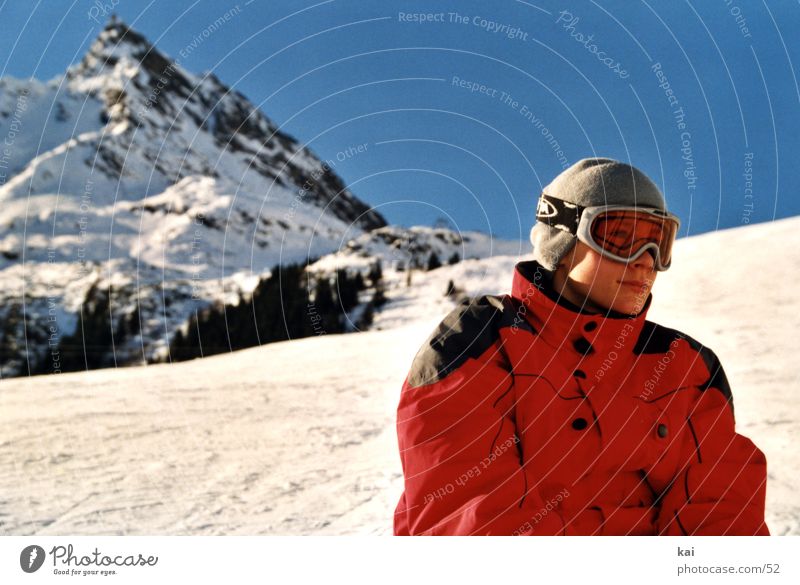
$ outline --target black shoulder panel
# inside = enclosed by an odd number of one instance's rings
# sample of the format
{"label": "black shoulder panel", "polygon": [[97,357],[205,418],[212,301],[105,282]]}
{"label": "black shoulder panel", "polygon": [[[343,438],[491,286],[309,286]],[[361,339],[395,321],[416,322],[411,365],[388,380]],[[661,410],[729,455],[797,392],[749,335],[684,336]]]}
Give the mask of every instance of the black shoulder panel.
{"label": "black shoulder panel", "polygon": [[688,336],[685,337],[691,348],[699,353],[710,373],[709,379],[701,386],[701,390],[706,390],[711,387],[717,388],[727,399],[733,411],[733,404],[732,391],[723,368],[719,359],[713,351],[696,340]]}
{"label": "black shoulder panel", "polygon": [[646,320],[633,349],[634,354],[638,355],[645,354],[655,354],[666,353],[670,348],[670,344],[677,338],[685,338],[686,336],[679,331],[665,327]]}
{"label": "black shoulder panel", "polygon": [[425,342],[414,358],[408,377],[408,383],[412,388],[437,382],[457,369],[470,358],[477,358],[492,346],[498,338],[500,327],[511,324],[514,312],[512,298],[504,296],[486,295],[464,300],[445,317]]}
{"label": "black shoulder panel", "polygon": [[636,355],[644,354],[665,353],[669,351],[671,343],[676,339],[680,338],[685,340],[693,350],[699,354],[710,373],[709,379],[699,386],[704,391],[711,387],[717,388],[726,398],[733,410],[732,391],[719,359],[712,350],[686,334],[651,322],[647,320],[633,350]]}

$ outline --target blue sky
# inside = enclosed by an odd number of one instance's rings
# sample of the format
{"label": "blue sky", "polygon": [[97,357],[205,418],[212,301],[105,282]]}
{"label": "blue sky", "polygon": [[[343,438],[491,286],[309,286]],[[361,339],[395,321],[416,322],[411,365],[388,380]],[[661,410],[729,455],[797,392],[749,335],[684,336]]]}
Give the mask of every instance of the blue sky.
{"label": "blue sky", "polygon": [[112,11],[192,72],[212,70],[222,81],[246,95],[274,121],[324,159],[335,161],[335,168],[356,195],[377,208],[392,223],[430,225],[442,216],[458,229],[478,229],[509,238],[527,238],[539,192],[566,165],[588,156],[606,156],[630,162],[650,175],[665,192],[670,209],[682,217],[682,236],[800,214],[798,147],[800,129],[800,93],[794,64],[800,64],[800,47],[793,34],[800,26],[800,5],[796,2],[695,1],[690,2],[622,1],[573,2],[527,1],[471,2],[249,1],[40,1],[0,1],[0,75],[49,79],[80,59]]}

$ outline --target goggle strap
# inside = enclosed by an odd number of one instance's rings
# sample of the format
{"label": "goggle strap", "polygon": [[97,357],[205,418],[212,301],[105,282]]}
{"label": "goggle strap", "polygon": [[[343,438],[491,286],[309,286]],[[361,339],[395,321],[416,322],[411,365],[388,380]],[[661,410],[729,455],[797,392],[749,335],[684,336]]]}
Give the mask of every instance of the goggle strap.
{"label": "goggle strap", "polygon": [[536,212],[536,220],[550,226],[567,232],[573,235],[577,234],[579,224],[581,215],[585,207],[552,197],[542,193],[539,199]]}

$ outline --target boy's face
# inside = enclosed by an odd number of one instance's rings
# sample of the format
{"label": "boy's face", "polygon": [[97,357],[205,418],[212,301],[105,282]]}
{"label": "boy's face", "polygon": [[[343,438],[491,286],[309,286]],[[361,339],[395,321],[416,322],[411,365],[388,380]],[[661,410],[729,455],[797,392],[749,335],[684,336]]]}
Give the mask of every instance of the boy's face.
{"label": "boy's face", "polygon": [[603,312],[609,308],[621,313],[634,315],[639,313],[644,305],[655,281],[656,275],[654,257],[647,251],[637,259],[628,264],[605,258],[578,240],[574,247],[562,260],[555,274],[554,283],[556,289],[570,301],[591,312]]}

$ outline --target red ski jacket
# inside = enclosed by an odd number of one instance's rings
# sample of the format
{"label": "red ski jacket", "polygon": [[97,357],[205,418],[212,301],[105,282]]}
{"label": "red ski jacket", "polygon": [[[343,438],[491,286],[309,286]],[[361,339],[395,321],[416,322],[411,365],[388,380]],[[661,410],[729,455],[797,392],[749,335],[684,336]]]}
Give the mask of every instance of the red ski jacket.
{"label": "red ski jacket", "polygon": [[535,262],[522,262],[516,265],[511,295],[483,296],[461,303],[442,322],[418,352],[402,388],[396,421],[405,486],[394,516],[395,535],[769,535],[764,518],[766,483],[766,457],[749,439],[735,432],[733,403],[728,382],[716,354],[687,335],[645,320],[653,295],[649,295],[639,315],[591,314],[554,295],[550,273]]}

